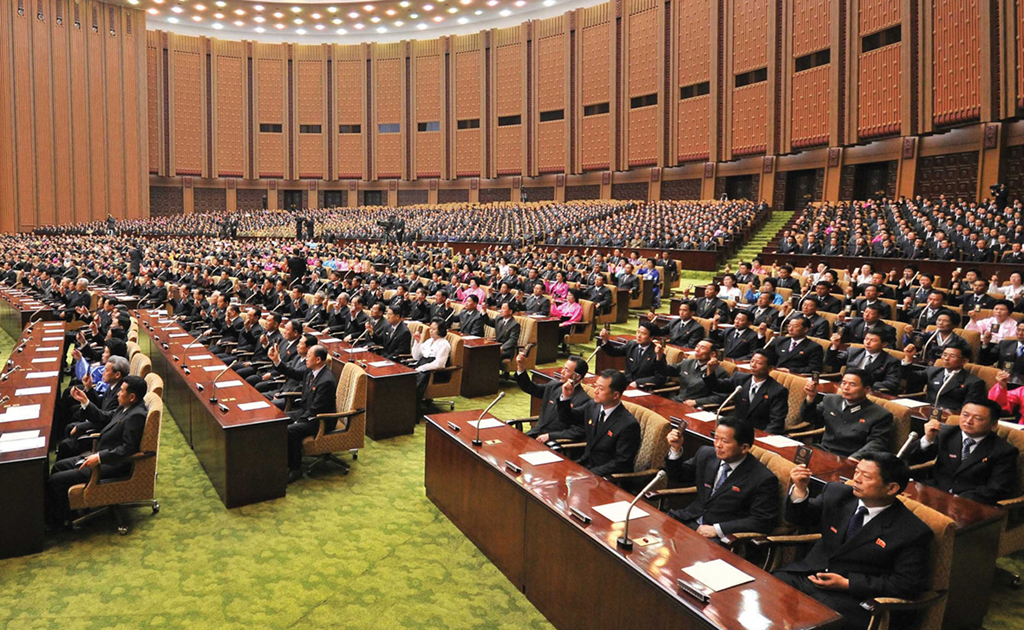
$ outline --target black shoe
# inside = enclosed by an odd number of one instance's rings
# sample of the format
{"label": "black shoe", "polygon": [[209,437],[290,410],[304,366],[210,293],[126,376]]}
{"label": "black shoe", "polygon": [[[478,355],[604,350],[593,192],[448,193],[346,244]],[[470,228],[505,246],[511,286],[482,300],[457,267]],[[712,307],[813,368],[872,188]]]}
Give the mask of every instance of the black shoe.
{"label": "black shoe", "polygon": [[288,484],[290,484],[302,478],[303,476],[301,468],[296,469],[289,469]]}

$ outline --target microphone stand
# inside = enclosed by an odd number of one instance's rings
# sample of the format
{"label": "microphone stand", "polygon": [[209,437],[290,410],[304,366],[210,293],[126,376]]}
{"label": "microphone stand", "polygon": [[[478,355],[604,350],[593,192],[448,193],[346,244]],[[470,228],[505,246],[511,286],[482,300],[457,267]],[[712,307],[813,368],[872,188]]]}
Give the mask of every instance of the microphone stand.
{"label": "microphone stand", "polygon": [[5,373],[0,377],[0,381],[6,382],[10,375],[22,369],[21,364],[15,364],[10,370]]}
{"label": "microphone stand", "polygon": [[638,500],[649,492],[651,488],[665,478],[666,474],[664,470],[659,470],[655,476],[634,498],[627,510],[625,523],[622,536],[617,539],[616,543],[619,548],[629,551],[633,549],[633,542],[629,537],[629,528],[631,512]]}
{"label": "microphone stand", "polygon": [[237,359],[230,364],[226,366],[215,378],[211,383],[213,394],[209,400],[212,403],[217,403],[218,401],[216,394],[216,389],[215,387],[217,380],[237,363]]}
{"label": "microphone stand", "polygon": [[207,330],[202,333],[185,347],[183,351],[182,368],[185,369],[188,367],[185,362],[185,359],[187,359],[187,351],[201,339],[207,335],[210,332]]}
{"label": "microphone stand", "polygon": [[897,458],[901,458],[912,443],[920,437],[917,432],[912,431],[908,436],[908,438],[899,450],[897,454]]}
{"label": "microphone stand", "polygon": [[505,396],[505,392],[501,391],[498,395],[479,416],[476,425],[476,433],[475,437],[472,441],[473,446],[477,447],[482,446],[482,442],[480,439],[480,424],[483,418],[493,406]]}
{"label": "microphone stand", "polygon": [[716,420],[715,418],[716,426],[720,419],[722,411],[734,397],[738,395],[742,390],[742,386],[736,386],[732,393],[728,396],[726,400],[717,408],[716,413]]}

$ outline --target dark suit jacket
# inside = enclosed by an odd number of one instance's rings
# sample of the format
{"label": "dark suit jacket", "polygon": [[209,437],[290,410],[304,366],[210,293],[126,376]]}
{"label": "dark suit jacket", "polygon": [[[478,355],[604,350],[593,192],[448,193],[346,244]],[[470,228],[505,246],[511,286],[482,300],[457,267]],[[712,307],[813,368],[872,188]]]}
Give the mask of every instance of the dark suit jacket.
{"label": "dark suit jacket", "polygon": [[758,308],[754,306],[748,311],[751,317],[751,324],[752,328],[757,329],[761,323],[766,323],[769,329],[774,329],[779,316],[779,311],[771,306],[765,308],[763,312],[758,313]]}
{"label": "dark suit jacket", "polygon": [[779,571],[803,576],[826,571],[839,574],[850,580],[849,592],[833,594],[850,600],[852,609],[859,609],[859,603],[865,599],[882,596],[906,598],[916,597],[927,587],[927,570],[929,547],[933,537],[931,529],[915,516],[898,500],[873,518],[849,539],[844,535],[859,503],[850,485],[829,482],[820,495],[799,503],[787,501],[785,517],[789,522],[821,531],[822,537],[803,559],[785,567]]}
{"label": "dark suit jacket", "polygon": [[843,411],[844,398],[837,394],[831,394],[814,404],[802,403],[801,414],[803,420],[815,426],[825,426],[825,431],[821,444],[823,448],[839,455],[857,457],[867,452],[888,452],[893,428],[893,416],[889,411],[867,399]]}
{"label": "dark suit jacket", "polygon": [[708,319],[713,319],[716,312],[721,314],[721,321],[726,322],[730,321],[728,304],[723,300],[719,298],[710,299],[702,297],[695,300],[696,309],[693,316]]}
{"label": "dark suit jacket", "polygon": [[[680,402],[691,399],[695,400],[698,405],[706,404],[711,401],[713,393],[705,377],[706,368],[701,369],[696,358],[689,358],[674,364],[664,366],[666,377],[679,377],[680,390],[674,398]],[[719,367],[715,370],[717,378],[727,378],[727,374],[723,368]]]}
{"label": "dark suit jacket", "polygon": [[694,348],[698,342],[704,338],[705,334],[704,328],[699,322],[692,318],[684,322],[681,318],[677,318],[663,328],[657,327],[653,334],[656,336],[669,336],[669,343],[688,348]]}
{"label": "dark suit jacket", "polygon": [[741,387],[741,391],[732,401],[736,409],[726,415],[745,419],[758,429],[774,434],[781,434],[785,428],[785,423],[789,408],[789,394],[787,388],[769,376],[761,385],[754,400],[749,398],[752,374],[736,371],[731,378],[721,379],[714,375],[708,376],[709,386],[715,393],[712,397],[711,403],[723,403],[736,387]]}
{"label": "dark suit jacket", "polygon": [[471,311],[467,309],[463,309],[458,316],[460,325],[459,330],[462,334],[483,337],[484,335],[484,321],[479,311]]}
{"label": "dark suit jacket", "polygon": [[[568,439],[576,441],[586,438],[586,433],[582,425],[565,425],[559,415],[557,406],[561,393],[562,383],[556,380],[541,386],[532,381],[527,372],[516,373],[516,381],[521,390],[533,397],[541,399],[541,407],[537,422],[533,424],[527,435],[534,437],[548,433],[551,439]],[[576,387],[569,405],[574,408],[586,404],[590,399],[583,387]]]}
{"label": "dark suit jacket", "polygon": [[[325,365],[315,377],[312,370],[305,369],[302,378],[302,395],[288,414],[291,419],[296,422],[318,422],[315,416],[325,413],[334,413],[336,409],[336,380],[330,368]],[[325,427],[327,431],[333,431],[336,425],[336,419],[326,420]],[[295,377],[300,374],[290,366],[285,366],[284,370],[290,377]]]}
{"label": "dark suit jacket", "polygon": [[691,459],[666,459],[666,470],[671,481],[685,485],[694,484],[697,491],[697,498],[684,509],[671,511],[669,515],[694,529],[699,525],[698,521],[702,516],[704,525],[719,525],[722,532],[727,535],[739,532],[751,532],[770,533],[778,521],[779,511],[779,497],[778,480],[772,472],[754,456],[749,454],[725,480],[716,493],[712,492],[721,462],[716,456],[713,446],[702,446]]}
{"label": "dark suit jacket", "polygon": [[1001,369],[1006,369],[1004,366],[1008,365],[1012,367],[1008,370],[1014,375],[1024,375],[1024,355],[1017,357],[1018,341],[1015,339],[1006,339],[999,342],[998,346],[990,344],[989,348],[982,350],[983,356],[987,356],[987,362],[993,364]]}
{"label": "dark suit jacket", "polygon": [[773,352],[777,359],[776,368],[787,368],[791,373],[804,374],[822,371],[824,352],[821,346],[816,342],[806,338],[800,341],[792,351],[790,351],[791,339],[787,337],[780,337],[769,346],[769,350]]}
{"label": "dark suit jacket", "polygon": [[[126,472],[131,465],[126,460],[139,451],[146,421],[147,411],[145,404],[140,402],[129,408],[120,408],[115,411],[101,431],[96,447],[96,451],[104,468],[104,477],[113,477],[120,476]],[[108,471],[109,465],[116,468]]]}
{"label": "dark suit jacket", "polygon": [[495,341],[501,345],[501,349],[502,357],[507,358],[515,354],[521,331],[521,325],[514,317],[510,317],[507,322],[501,316],[491,319],[488,314],[482,317],[484,322],[495,330]]}
{"label": "dark suit jacket", "polygon": [[625,375],[628,381],[635,382],[638,386],[643,384],[660,385],[664,383],[664,360],[656,358],[654,343],[649,343],[645,349],[640,347],[634,339],[623,345],[607,343],[601,346],[604,352],[610,356],[626,357]]}
{"label": "dark suit jacket", "polygon": [[640,446],[642,437],[641,428],[634,416],[621,403],[604,422],[601,427],[595,426],[603,406],[593,401],[574,407],[569,400],[559,400],[557,408],[560,419],[565,424],[583,426],[586,437],[586,446],[583,454],[577,462],[586,467],[596,475],[605,476],[616,473],[633,472],[635,458]]}
{"label": "dark suit jacket", "polygon": [[528,314],[540,314],[546,316],[550,316],[550,301],[547,297],[531,295],[525,299],[525,312]]}
{"label": "dark suit jacket", "polygon": [[[902,378],[902,366],[900,360],[882,350],[875,359],[867,363],[864,369],[874,378],[873,390],[892,394],[897,392]],[[856,348],[852,347],[845,351],[837,351],[830,348],[826,351],[824,362],[829,370],[838,372],[842,366],[851,369],[859,366],[864,355],[867,351],[863,348]]]}
{"label": "dark suit jacket", "polygon": [[924,481],[929,485],[975,501],[991,504],[1010,497],[1015,486],[1017,474],[1018,449],[993,432],[976,445],[966,460],[961,461],[963,446],[963,435],[958,426],[944,425],[940,430],[938,437],[927,449],[921,449],[920,440],[913,441],[903,455],[910,465],[936,460],[931,479]]}
{"label": "dark suit jacket", "polygon": [[[942,391],[938,406],[942,408],[957,412],[969,401],[983,401],[987,399],[987,390],[984,381],[962,369],[954,375]],[[945,379],[945,371],[943,367],[932,366],[922,370],[911,365],[904,366],[904,376],[907,380],[907,392],[919,392],[923,388],[925,392],[925,400],[930,404],[934,404],[937,395]]]}
{"label": "dark suit jacket", "polygon": [[401,355],[406,355],[410,353],[411,349],[411,334],[405,322],[399,322],[398,325],[393,327],[389,326],[383,331],[381,335],[374,335],[373,339],[374,343],[382,346],[381,355],[389,359],[394,359]]}
{"label": "dark suit jacket", "polygon": [[749,328],[741,330],[733,328],[712,330],[710,336],[715,341],[723,346],[725,359],[745,361],[750,358],[754,351],[763,347],[763,341],[759,341],[756,330]]}
{"label": "dark suit jacket", "polygon": [[[862,317],[857,317],[848,321],[843,328],[843,341],[849,343],[863,343],[864,337],[868,331],[869,325]],[[884,341],[890,348],[894,348],[897,344],[896,335],[896,329],[892,326],[882,321],[876,321],[872,330],[879,333]]]}

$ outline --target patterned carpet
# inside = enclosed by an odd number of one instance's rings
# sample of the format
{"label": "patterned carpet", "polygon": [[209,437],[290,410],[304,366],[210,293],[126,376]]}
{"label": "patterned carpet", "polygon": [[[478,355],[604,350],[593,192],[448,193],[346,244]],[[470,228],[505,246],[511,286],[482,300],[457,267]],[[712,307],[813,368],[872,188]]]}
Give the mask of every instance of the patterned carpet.
{"label": "patterned carpet", "polygon": [[[142,509],[132,515],[133,531],[126,537],[117,536],[111,520],[100,518],[78,531],[51,538],[44,553],[0,561],[0,627],[9,629],[48,628],[245,628],[333,627],[356,628],[428,628],[525,630],[551,627],[533,607],[423,495],[424,428],[419,426],[414,435],[381,442],[369,441],[347,477],[332,468],[289,486],[287,498],[229,511],[225,509],[171,418],[164,418],[157,497],[163,507],[158,515]],[[1020,592],[1002,588],[994,594],[986,628],[1024,628],[1024,606]],[[508,395],[493,412],[504,419],[527,415],[529,399],[513,386],[505,386]],[[457,409],[483,409],[489,399],[458,399]],[[13,341],[0,333],[0,354],[5,360]]]}

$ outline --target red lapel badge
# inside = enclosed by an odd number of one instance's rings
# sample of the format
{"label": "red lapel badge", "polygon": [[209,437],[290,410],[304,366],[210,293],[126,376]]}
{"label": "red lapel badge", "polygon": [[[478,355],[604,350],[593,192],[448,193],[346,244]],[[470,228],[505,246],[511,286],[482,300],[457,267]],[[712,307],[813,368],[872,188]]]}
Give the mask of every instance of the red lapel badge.
{"label": "red lapel badge", "polygon": [[740,488],[736,486],[732,486],[732,491],[737,492],[741,492],[741,490]]}
{"label": "red lapel badge", "polygon": [[876,539],[876,544],[882,548],[885,549],[886,545],[885,541],[880,538]]}
{"label": "red lapel badge", "polygon": [[613,437],[613,432],[610,430],[608,430],[607,433],[608,437]]}

